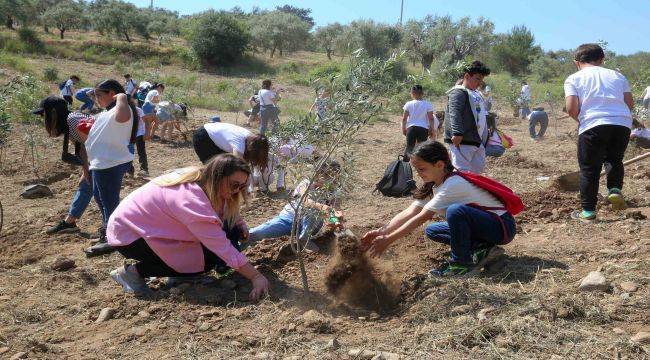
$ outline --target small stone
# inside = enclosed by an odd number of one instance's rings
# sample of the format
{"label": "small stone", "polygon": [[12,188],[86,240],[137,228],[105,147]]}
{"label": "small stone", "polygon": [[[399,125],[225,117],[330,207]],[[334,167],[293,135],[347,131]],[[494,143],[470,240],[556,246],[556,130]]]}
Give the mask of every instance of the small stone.
{"label": "small stone", "polygon": [[26,359],[27,357],[27,352],[19,352],[15,354],[9,359],[11,360]]}
{"label": "small stone", "polygon": [[621,299],[626,300],[630,298],[630,294],[626,292],[625,293],[621,293],[620,296]]}
{"label": "small stone", "polygon": [[324,349],[332,351],[332,350],[336,350],[340,348],[340,344],[338,340],[335,338],[333,338],[329,340],[329,342],[325,345]]}
{"label": "small stone", "polygon": [[350,351],[349,349],[348,356],[350,356],[359,359],[371,359],[377,355],[375,352],[368,350],[355,349],[351,349]]}
{"label": "small stone", "polygon": [[619,284],[620,288],[624,291],[630,293],[636,292],[638,288],[638,285],[635,283],[630,281],[626,281]]}
{"label": "small stone", "polygon": [[108,308],[104,308],[101,310],[99,315],[95,322],[98,323],[104,322],[110,320],[113,316],[115,314],[115,310],[111,308],[107,307]]}
{"label": "small stone", "polygon": [[43,184],[34,184],[36,185],[31,185],[24,188],[22,193],[19,195],[23,198],[28,199],[34,199],[46,197],[52,197],[53,193],[49,187]]}
{"label": "small stone", "polygon": [[69,259],[65,257],[57,257],[53,262],[51,265],[51,269],[57,271],[66,271],[75,267],[75,261],[71,259]]}
{"label": "small stone", "polygon": [[221,279],[220,286],[223,288],[229,290],[234,290],[237,286],[237,285],[233,280],[227,279],[223,279],[222,281]]}
{"label": "small stone", "polygon": [[267,352],[262,352],[255,355],[255,359],[260,359],[262,360],[269,359],[271,358],[269,353]]}
{"label": "small stone", "polygon": [[0,350],[0,354],[3,354],[9,351],[11,349],[8,347],[1,347]]}
{"label": "small stone", "polygon": [[477,315],[479,322],[483,322],[487,320],[487,314],[488,314],[496,310],[496,308],[494,307],[489,307],[480,310]]}
{"label": "small stone", "polygon": [[138,327],[134,329],[133,330],[133,335],[135,335],[137,337],[142,337],[147,334],[148,329],[143,327]]}
{"label": "small stone", "polygon": [[361,321],[366,321],[367,319],[367,317],[363,316],[356,318]]}
{"label": "small stone", "polygon": [[143,318],[148,318],[150,317],[150,313],[146,311],[143,310],[143,311],[138,312],[138,316],[139,316]]}
{"label": "small stone", "polygon": [[199,327],[199,331],[204,332],[210,330],[212,325],[211,324],[207,322],[203,322]]}
{"label": "small stone", "polygon": [[451,315],[459,315],[467,313],[470,311],[471,311],[471,306],[467,304],[465,305],[461,305],[453,307],[450,311]]}
{"label": "small stone", "polygon": [[630,339],[631,341],[640,345],[650,345],[650,332],[642,331],[640,332],[639,332]]}
{"label": "small stone", "polygon": [[617,328],[613,328],[612,330],[615,334],[620,335],[625,334],[625,331],[623,329],[616,327]]}
{"label": "small stone", "polygon": [[584,278],[581,281],[579,288],[580,291],[606,291],[609,289],[609,285],[605,277],[601,272],[597,271],[592,271]]}

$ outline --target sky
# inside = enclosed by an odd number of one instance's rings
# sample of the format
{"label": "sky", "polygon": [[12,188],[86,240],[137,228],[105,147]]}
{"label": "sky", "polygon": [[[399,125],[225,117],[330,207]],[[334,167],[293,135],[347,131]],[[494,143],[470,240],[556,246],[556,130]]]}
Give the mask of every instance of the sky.
{"label": "sky", "polygon": [[[648,22],[650,15],[650,0],[513,0],[509,1],[497,0],[474,1],[452,0],[404,0],[404,22],[410,19],[420,19],[427,15],[450,15],[455,19],[466,16],[473,18],[484,17],[493,21],[496,32],[505,33],[514,26],[523,24],[529,28],[535,36],[537,43],[547,50],[572,49],[583,43],[604,40],[609,44],[608,49],[623,55],[634,53],[638,51],[650,51],[650,36]],[[238,5],[247,12],[255,6],[265,9],[272,9],[276,6],[287,4],[312,10],[312,14],[317,26],[335,22],[345,23],[364,18],[386,23],[399,23],[401,0],[322,0],[284,1],[262,0],[251,1],[245,0],[188,0],[184,1],[172,0],[154,0],[154,6],[178,11],[183,16],[212,8],[218,10],[226,10]],[[149,6],[151,0],[128,0],[138,6]]]}

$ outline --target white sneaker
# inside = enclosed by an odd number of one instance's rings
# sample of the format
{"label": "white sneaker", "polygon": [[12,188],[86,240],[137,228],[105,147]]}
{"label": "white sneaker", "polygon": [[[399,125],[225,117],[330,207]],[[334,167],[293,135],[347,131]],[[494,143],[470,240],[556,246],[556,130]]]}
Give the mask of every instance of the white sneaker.
{"label": "white sneaker", "polygon": [[125,293],[130,293],[144,295],[149,295],[153,293],[151,289],[147,285],[144,279],[141,277],[132,273],[128,272],[125,265],[110,272],[110,274],[112,279],[122,286]]}

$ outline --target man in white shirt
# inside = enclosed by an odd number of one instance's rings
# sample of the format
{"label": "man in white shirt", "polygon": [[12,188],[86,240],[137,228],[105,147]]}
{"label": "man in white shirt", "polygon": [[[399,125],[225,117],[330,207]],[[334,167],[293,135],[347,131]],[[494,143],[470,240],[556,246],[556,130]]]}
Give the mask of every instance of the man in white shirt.
{"label": "man in white shirt", "polygon": [[532,97],[530,88],[526,81],[522,81],[522,87],[520,91],[519,101],[520,105],[520,115],[522,119],[526,119],[530,112],[530,108],[529,108]]}
{"label": "man in white shirt", "polygon": [[567,78],[564,84],[567,114],[579,123],[578,156],[580,171],[580,191],[583,209],[574,212],[571,217],[584,221],[592,221],[596,219],[596,207],[600,173],[604,162],[610,163],[611,169],[607,175],[608,199],[614,209],[624,209],[626,204],[621,192],[623,184],[624,170],[622,160],[629,141],[630,131],[632,124],[632,111],[634,104],[628,81],[621,73],[602,67],[605,57],[603,49],[598,44],[582,44],[575,52],[575,63],[578,71]]}

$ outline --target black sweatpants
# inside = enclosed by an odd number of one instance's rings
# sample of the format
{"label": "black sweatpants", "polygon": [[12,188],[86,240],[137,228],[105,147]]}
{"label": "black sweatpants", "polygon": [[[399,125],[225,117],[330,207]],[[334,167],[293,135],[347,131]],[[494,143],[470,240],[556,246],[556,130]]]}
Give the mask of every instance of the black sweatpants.
{"label": "black sweatpants", "polygon": [[136,137],[136,145],[138,156],[140,167],[140,169],[144,171],[148,171],[148,161],[146,151],[146,144],[143,135]]}
{"label": "black sweatpants", "polygon": [[73,105],[73,97],[70,95],[65,95],[67,96],[63,96],[64,100],[71,106]]}
{"label": "black sweatpants", "polygon": [[[215,268],[222,269],[227,266],[224,261],[202,244],[204,263],[204,270],[197,273],[179,273],[165,263],[149,246],[144,239],[141,238],[126,246],[114,247],[119,252],[126,258],[136,260],[135,266],[141,277],[177,277],[192,276],[208,272]],[[236,249],[240,249],[241,230],[238,228],[226,231],[227,237]]]}
{"label": "black sweatpants", "polygon": [[213,157],[219,154],[223,154],[227,152],[218,147],[212,140],[209,136],[207,132],[203,126],[194,132],[192,141],[194,149],[200,160],[204,164]]}
{"label": "black sweatpants", "polygon": [[580,190],[582,206],[584,210],[591,211],[596,211],[597,198],[600,174],[604,162],[611,164],[611,169],[607,174],[607,189],[615,188],[622,189],[624,176],[623,157],[629,141],[630,129],[624,126],[614,125],[600,125],[585,131],[579,135],[578,144],[578,159],[580,170]]}
{"label": "black sweatpants", "polygon": [[424,142],[428,140],[429,134],[429,129],[417,126],[411,126],[407,128],[406,141],[406,146],[404,156],[405,160],[408,161],[411,154],[418,143]]}

